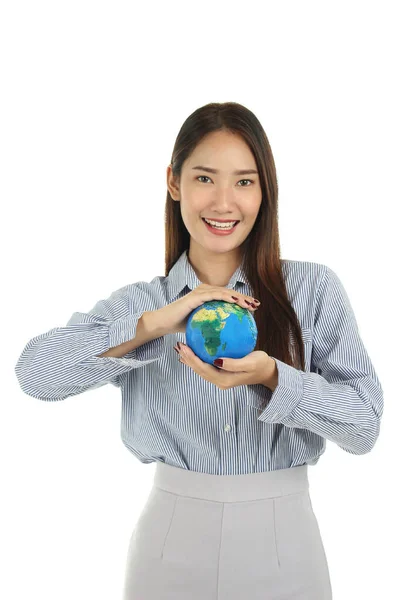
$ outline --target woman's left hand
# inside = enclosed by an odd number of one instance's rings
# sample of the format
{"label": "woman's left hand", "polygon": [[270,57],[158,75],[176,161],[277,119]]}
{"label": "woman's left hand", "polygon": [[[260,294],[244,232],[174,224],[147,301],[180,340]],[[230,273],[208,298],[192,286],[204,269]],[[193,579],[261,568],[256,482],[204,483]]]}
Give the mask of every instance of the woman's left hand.
{"label": "woman's left hand", "polygon": [[261,384],[266,385],[273,375],[275,368],[275,361],[265,351],[254,351],[239,359],[227,358],[223,358],[223,363],[221,367],[214,366],[203,361],[186,345],[179,342],[180,349],[176,348],[180,355],[180,362],[193,369],[196,373],[222,390],[226,390],[240,385]]}

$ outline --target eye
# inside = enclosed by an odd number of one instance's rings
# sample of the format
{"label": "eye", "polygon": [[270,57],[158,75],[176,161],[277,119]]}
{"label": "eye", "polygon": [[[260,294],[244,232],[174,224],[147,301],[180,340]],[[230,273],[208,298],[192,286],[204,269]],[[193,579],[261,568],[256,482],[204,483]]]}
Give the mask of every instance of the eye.
{"label": "eye", "polygon": [[[241,182],[246,181],[252,183],[254,183],[254,180],[248,179],[243,179],[239,181]],[[211,179],[207,176],[200,176],[195,179],[199,180],[201,178]],[[241,187],[250,187],[247,185],[245,186],[238,186]]]}

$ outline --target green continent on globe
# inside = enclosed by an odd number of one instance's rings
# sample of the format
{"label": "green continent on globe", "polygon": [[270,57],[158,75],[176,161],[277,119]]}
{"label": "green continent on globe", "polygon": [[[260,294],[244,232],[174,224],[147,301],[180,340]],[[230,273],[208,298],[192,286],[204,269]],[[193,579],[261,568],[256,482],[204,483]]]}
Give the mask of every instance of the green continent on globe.
{"label": "green continent on globe", "polygon": [[[249,321],[249,327],[254,330],[253,322],[249,319],[249,315],[248,311],[235,304],[224,303],[224,309],[221,305],[215,308],[202,308],[195,313],[191,321],[191,327],[200,329],[204,343],[204,347],[210,356],[215,356],[221,343],[221,338],[220,334],[226,324],[226,321],[232,313],[241,321],[245,318]],[[222,351],[225,351],[226,342],[222,347]]]}

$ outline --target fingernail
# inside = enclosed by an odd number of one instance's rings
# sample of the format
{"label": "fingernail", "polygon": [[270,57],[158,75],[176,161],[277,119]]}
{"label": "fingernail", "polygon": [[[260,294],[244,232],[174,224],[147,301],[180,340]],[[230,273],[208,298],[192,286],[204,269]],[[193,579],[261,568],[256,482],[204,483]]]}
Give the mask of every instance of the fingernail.
{"label": "fingernail", "polygon": [[254,302],[257,304],[261,304],[259,303],[261,302],[255,299],[254,298]]}
{"label": "fingernail", "polygon": [[177,346],[180,352],[181,349],[181,345],[179,341],[177,342]]}
{"label": "fingernail", "polygon": [[240,300],[236,297],[234,296],[230,296],[236,301]]}
{"label": "fingernail", "polygon": [[223,360],[221,359],[215,359],[213,362],[214,365],[218,367],[222,367],[223,365]]}
{"label": "fingernail", "polygon": [[174,346],[174,350],[179,354],[179,350]]}

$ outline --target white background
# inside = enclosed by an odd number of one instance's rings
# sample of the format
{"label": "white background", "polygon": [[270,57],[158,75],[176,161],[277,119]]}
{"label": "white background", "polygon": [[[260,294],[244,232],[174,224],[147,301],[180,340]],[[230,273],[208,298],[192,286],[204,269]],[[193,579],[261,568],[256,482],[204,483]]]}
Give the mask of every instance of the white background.
{"label": "white background", "polygon": [[399,528],[397,486],[398,388],[399,158],[398,25],[396,2],[261,2],[141,3],[116,1],[3,2],[0,15],[1,87],[1,151],[2,365],[3,383],[0,421],[1,481],[0,542],[1,558],[0,597],[9,600],[35,597],[44,600],[120,599],[129,539],[152,486],[155,464],[140,464],[120,440],[120,390],[110,385],[58,402],[44,402],[23,393],[13,370],[24,347],[31,338],[58,326],[64,326],[74,311],[87,311],[122,286],[164,274],[164,210],[166,195],[166,170],[176,136],[184,120],[197,108],[209,102],[236,101],[250,108],[260,120],[270,141],[277,168],[279,188],[279,218],[282,258],[325,263],[338,274],[350,298],[365,345],[384,388],[385,407],[380,436],[371,454],[352,456],[330,442],[316,467],[309,468],[310,492],[327,553],[335,600],[394,598],[398,584]]}

